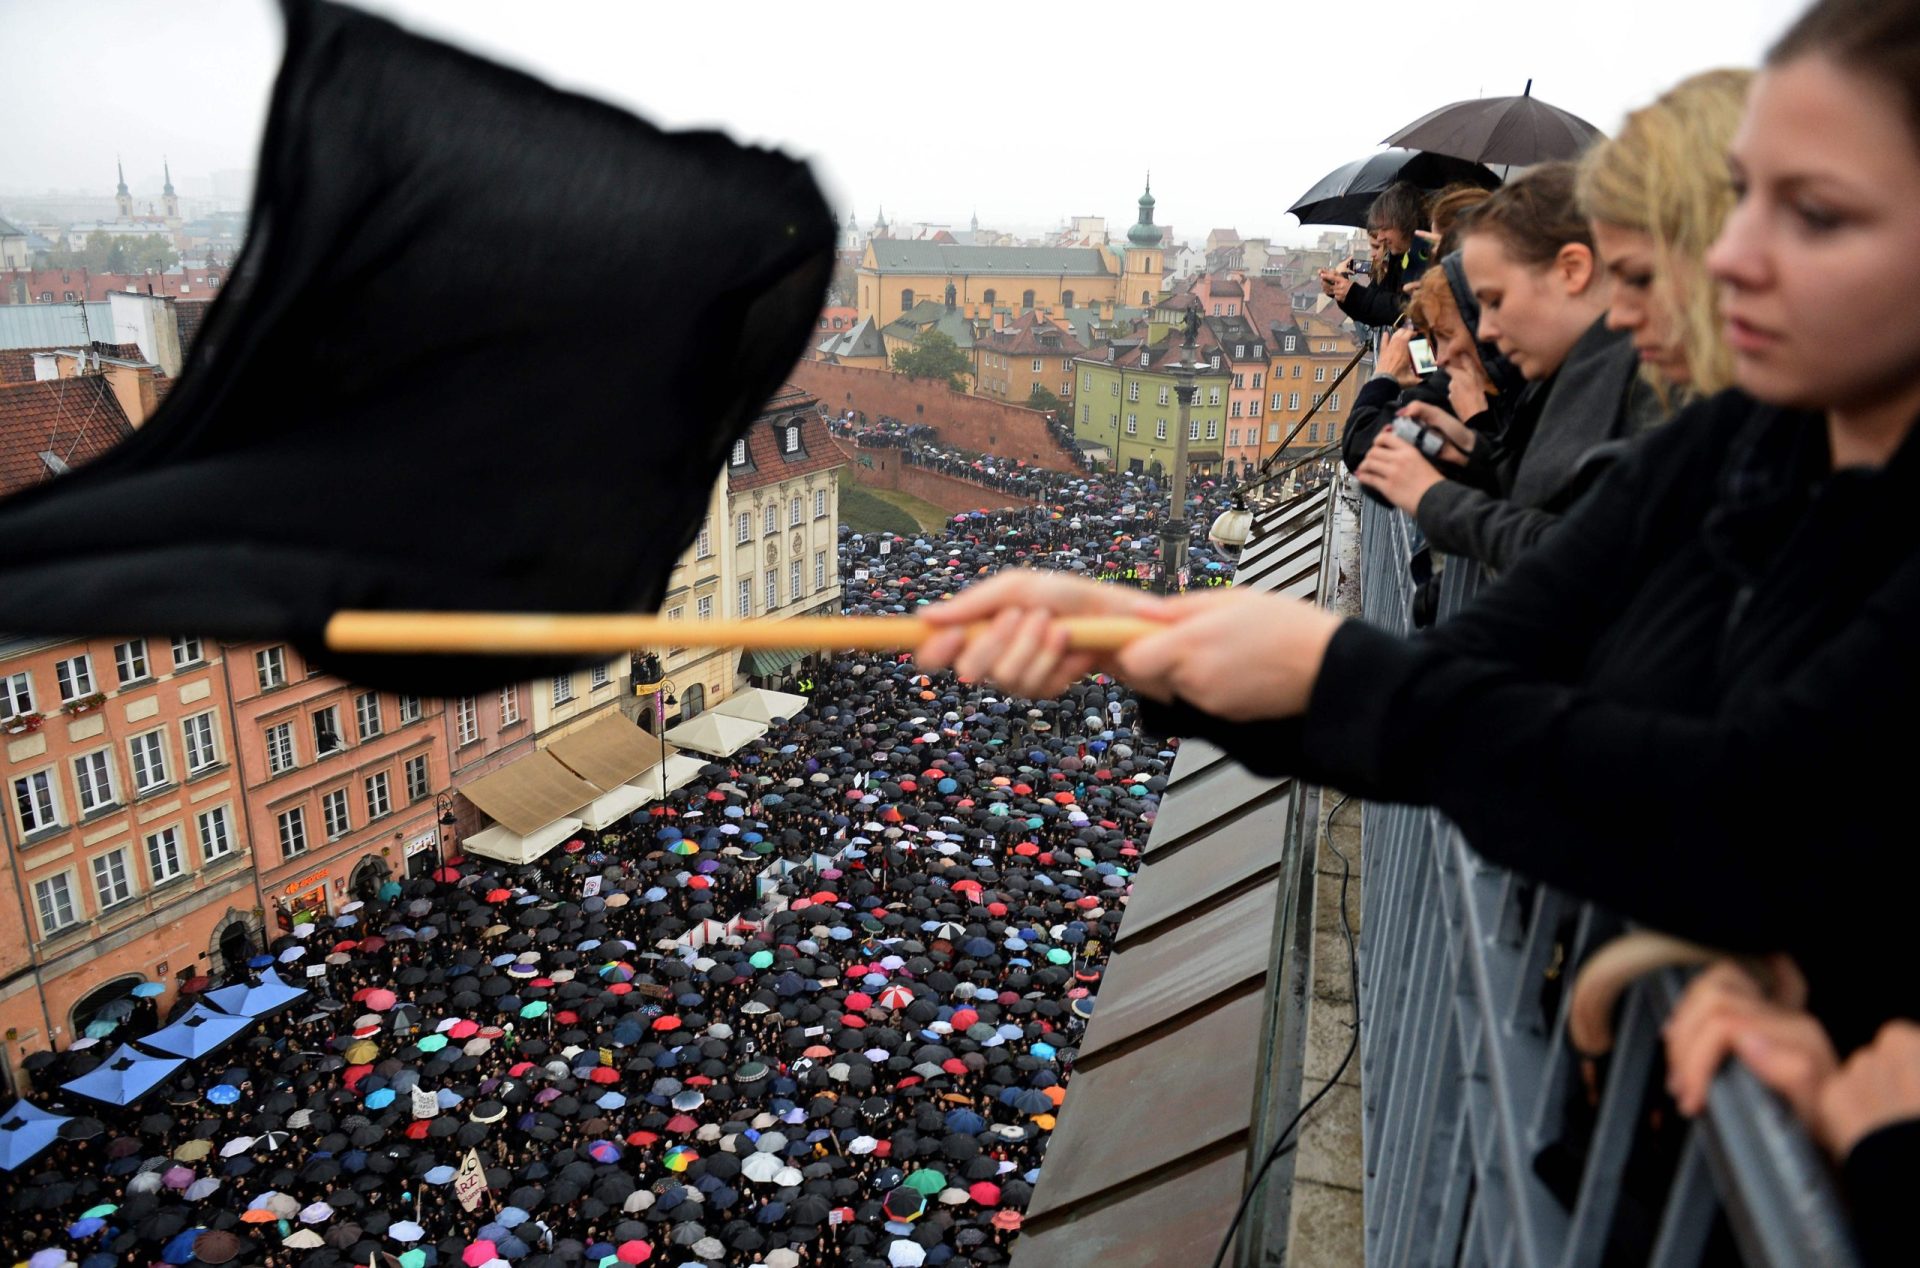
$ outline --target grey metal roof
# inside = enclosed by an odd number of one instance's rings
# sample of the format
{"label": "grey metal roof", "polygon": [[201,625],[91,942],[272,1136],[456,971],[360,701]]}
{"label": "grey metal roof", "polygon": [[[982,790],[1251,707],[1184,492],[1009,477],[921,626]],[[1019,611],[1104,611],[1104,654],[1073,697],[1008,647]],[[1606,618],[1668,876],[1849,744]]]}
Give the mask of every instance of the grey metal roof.
{"label": "grey metal roof", "polygon": [[[1012,1268],[1159,1268],[1208,1262],[1249,1177],[1292,1107],[1286,1084],[1298,1082],[1300,1034],[1282,1016],[1304,983],[1300,939],[1312,931],[1297,918],[1303,887],[1312,887],[1313,797],[1291,780],[1255,776],[1209,743],[1182,743],[1106,972],[1021,1237],[1012,1245]],[[1234,583],[1312,598],[1331,565],[1324,532],[1331,495],[1324,487],[1258,514]],[[1264,1249],[1285,1233],[1285,1175],[1271,1174],[1241,1231]],[[1271,1262],[1259,1251],[1238,1262]]]}
{"label": "grey metal roof", "polygon": [[818,346],[818,350],[829,355],[841,357],[884,357],[887,353],[874,317],[868,316],[844,331],[835,332]]}
{"label": "grey metal roof", "polygon": [[958,309],[947,309],[942,301],[934,300],[921,300],[907,312],[884,327],[882,333],[898,339],[912,340],[929,327],[948,334],[962,350],[974,347],[974,322]]}
{"label": "grey metal roof", "polygon": [[1102,252],[1096,248],[1069,248],[974,246],[917,241],[874,240],[872,244],[877,272],[925,274],[1067,276],[1113,277]]}
{"label": "grey metal roof", "polygon": [[13,224],[4,218],[0,216],[0,237],[11,236],[26,236],[26,230]]}
{"label": "grey metal roof", "polygon": [[114,326],[109,302],[40,303],[0,305],[0,348],[44,348],[60,346],[81,346],[92,340],[112,340]]}

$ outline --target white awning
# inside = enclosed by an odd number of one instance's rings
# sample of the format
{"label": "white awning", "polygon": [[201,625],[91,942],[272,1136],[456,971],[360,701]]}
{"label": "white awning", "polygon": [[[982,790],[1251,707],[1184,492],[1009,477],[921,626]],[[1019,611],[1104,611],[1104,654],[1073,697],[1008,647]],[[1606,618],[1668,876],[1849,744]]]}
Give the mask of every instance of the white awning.
{"label": "white awning", "polygon": [[810,700],[806,696],[761,688],[749,688],[736,693],[714,706],[712,712],[768,725],[774,717],[791,719],[808,706]]}
{"label": "white awning", "polygon": [[665,733],[664,739],[679,747],[716,756],[728,756],[764,734],[768,728],[759,723],[710,711]]}
{"label": "white awning", "polygon": [[462,851],[517,865],[533,862],[582,829],[584,823],[578,818],[562,818],[523,837],[498,824],[467,837],[460,844]]}
{"label": "white awning", "polygon": [[650,791],[634,783],[618,784],[595,801],[581,814],[586,826],[597,831],[605,828],[623,818],[633,810],[653,799],[657,792],[657,785]]}
{"label": "white awning", "polygon": [[[675,753],[668,758],[665,767],[665,786],[668,791],[676,790],[694,781],[707,762],[701,758]],[[661,785],[661,770],[659,766],[655,766],[629,782],[648,794],[650,798],[659,798]]]}
{"label": "white awning", "polygon": [[559,820],[575,815],[604,791],[576,775],[550,753],[543,750],[520,758],[493,772],[455,789],[497,823],[520,835],[530,835]]}

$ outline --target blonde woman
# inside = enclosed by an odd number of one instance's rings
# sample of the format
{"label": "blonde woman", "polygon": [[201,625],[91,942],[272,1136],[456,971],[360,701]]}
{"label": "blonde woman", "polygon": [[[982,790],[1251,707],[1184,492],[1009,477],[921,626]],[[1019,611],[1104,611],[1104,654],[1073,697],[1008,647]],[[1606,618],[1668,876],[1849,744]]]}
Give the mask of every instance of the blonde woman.
{"label": "blonde woman", "polygon": [[1703,261],[1736,201],[1726,174],[1726,157],[1738,126],[1753,77],[1750,71],[1723,69],[1692,76],[1648,106],[1629,115],[1618,136],[1593,148],[1580,165],[1576,195],[1591,224],[1595,246],[1614,282],[1607,325],[1630,333],[1645,375],[1670,407],[1723,390],[1733,383],[1733,361],[1722,331],[1715,288]]}

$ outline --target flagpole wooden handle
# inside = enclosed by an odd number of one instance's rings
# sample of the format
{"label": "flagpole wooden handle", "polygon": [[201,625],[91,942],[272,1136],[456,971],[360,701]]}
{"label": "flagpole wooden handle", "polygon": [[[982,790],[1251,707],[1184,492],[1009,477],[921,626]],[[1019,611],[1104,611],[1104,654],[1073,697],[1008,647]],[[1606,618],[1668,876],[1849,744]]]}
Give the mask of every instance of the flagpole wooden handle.
{"label": "flagpole wooden handle", "polygon": [[[335,612],[324,629],[327,648],[342,653],[548,654],[553,655],[613,654],[637,649],[691,646],[768,650],[811,649],[892,651],[918,647],[936,628],[919,618],[907,616],[804,617],[768,620],[669,621],[656,615],[369,611]],[[1112,652],[1164,626],[1134,617],[1064,617],[1071,651]]]}

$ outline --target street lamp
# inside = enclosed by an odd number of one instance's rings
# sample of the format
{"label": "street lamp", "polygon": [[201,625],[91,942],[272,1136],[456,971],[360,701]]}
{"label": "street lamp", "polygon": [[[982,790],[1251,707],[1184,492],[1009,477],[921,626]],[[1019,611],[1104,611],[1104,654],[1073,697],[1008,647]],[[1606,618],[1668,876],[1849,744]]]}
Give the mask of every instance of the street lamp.
{"label": "street lamp", "polygon": [[441,842],[443,831],[457,827],[458,819],[454,812],[452,796],[448,793],[442,792],[435,795],[435,809],[437,813],[437,822],[441,830],[436,832],[434,848],[436,873],[445,867],[446,852]]}
{"label": "street lamp", "polygon": [[676,686],[664,676],[659,656],[654,652],[637,653],[632,659],[633,692],[636,696],[650,694],[654,697],[655,734],[661,746],[660,775],[660,799],[664,804],[668,791],[666,784],[666,744],[664,738],[664,719],[666,707],[677,704]]}
{"label": "street lamp", "polygon": [[1189,434],[1192,404],[1196,390],[1197,365],[1195,352],[1201,312],[1197,306],[1190,306],[1185,320],[1181,360],[1171,366],[1176,382],[1175,391],[1178,403],[1178,418],[1170,490],[1171,512],[1161,530],[1161,568],[1155,583],[1156,591],[1163,594],[1175,593],[1180,589],[1182,576],[1186,570],[1190,535],[1185,515]]}

